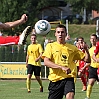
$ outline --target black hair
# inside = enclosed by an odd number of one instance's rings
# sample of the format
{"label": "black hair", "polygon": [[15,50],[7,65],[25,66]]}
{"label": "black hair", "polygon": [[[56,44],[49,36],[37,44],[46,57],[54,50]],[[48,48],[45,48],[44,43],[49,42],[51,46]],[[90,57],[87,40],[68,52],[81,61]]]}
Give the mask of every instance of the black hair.
{"label": "black hair", "polygon": [[59,26],[58,24],[56,28],[64,28],[67,33],[67,31],[66,26],[65,26],[61,24],[59,24]]}
{"label": "black hair", "polygon": [[92,34],[91,35],[91,36],[95,36],[96,38],[97,39],[98,39],[97,35],[94,33]]}
{"label": "black hair", "polygon": [[84,41],[84,38],[82,37],[78,37],[78,42],[80,38],[81,39]]}
{"label": "black hair", "polygon": [[33,36],[37,37],[36,34],[31,34],[31,36]]}

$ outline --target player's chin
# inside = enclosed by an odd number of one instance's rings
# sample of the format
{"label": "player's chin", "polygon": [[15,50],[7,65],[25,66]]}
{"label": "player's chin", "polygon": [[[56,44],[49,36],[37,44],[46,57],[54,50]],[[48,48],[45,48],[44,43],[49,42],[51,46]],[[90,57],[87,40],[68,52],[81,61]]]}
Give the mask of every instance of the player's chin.
{"label": "player's chin", "polygon": [[57,38],[62,39],[62,37],[60,36]]}
{"label": "player's chin", "polygon": [[58,40],[61,41],[64,39],[61,37],[59,37]]}

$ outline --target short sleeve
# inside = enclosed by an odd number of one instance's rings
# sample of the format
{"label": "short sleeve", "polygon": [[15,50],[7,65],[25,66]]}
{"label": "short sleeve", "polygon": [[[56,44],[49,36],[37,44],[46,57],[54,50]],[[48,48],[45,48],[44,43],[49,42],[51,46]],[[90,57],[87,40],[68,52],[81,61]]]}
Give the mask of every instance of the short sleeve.
{"label": "short sleeve", "polygon": [[99,42],[97,42],[96,45],[94,52],[95,56],[96,55],[99,53]]}
{"label": "short sleeve", "polygon": [[42,53],[43,51],[43,49],[40,43],[39,46],[39,53]]}
{"label": "short sleeve", "polygon": [[43,60],[45,56],[46,57],[50,59],[51,59],[52,54],[52,50],[51,45],[49,42],[46,46],[45,50],[42,56]]}

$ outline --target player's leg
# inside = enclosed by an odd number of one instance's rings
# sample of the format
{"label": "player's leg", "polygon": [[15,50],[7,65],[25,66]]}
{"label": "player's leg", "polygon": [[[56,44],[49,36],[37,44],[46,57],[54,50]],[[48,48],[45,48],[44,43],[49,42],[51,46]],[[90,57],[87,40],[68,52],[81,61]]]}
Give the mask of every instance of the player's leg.
{"label": "player's leg", "polygon": [[75,78],[74,79],[74,83],[76,83],[78,75],[79,67],[80,66],[76,66],[76,69],[77,73]]}
{"label": "player's leg", "polygon": [[84,61],[80,61],[79,65],[79,69],[78,76],[80,72],[80,75],[81,73],[80,77],[83,84],[83,86],[82,91],[86,91],[87,87],[87,82],[86,78],[85,73],[86,70],[84,68],[83,72],[81,72],[83,67],[84,67],[85,63]]}
{"label": "player's leg", "polygon": [[28,92],[29,94],[31,92],[30,87],[31,89],[31,79],[33,72],[33,65],[28,64],[27,69],[27,79],[26,83]]}
{"label": "player's leg", "polygon": [[87,82],[88,82],[89,72],[89,67],[87,67],[85,73]]}
{"label": "player's leg", "polygon": [[23,44],[24,45],[26,41],[28,35],[30,34],[31,30],[31,26],[27,26],[22,33],[19,38],[19,40],[18,44],[22,45]]}
{"label": "player's leg", "polygon": [[81,77],[81,82],[82,80],[83,86],[82,91],[86,91],[87,87],[87,81],[84,73]]}
{"label": "player's leg", "polygon": [[28,93],[32,92],[31,91],[30,89],[31,87],[31,79],[32,75],[30,74],[28,74],[27,79],[27,83],[26,81],[27,85]]}
{"label": "player's leg", "polygon": [[61,80],[54,82],[50,81],[48,88],[49,92],[48,99],[63,99],[64,91],[65,84],[63,84],[67,81],[64,79],[62,80]]}
{"label": "player's leg", "polygon": [[92,91],[92,86],[93,88],[94,82],[97,80],[93,78],[88,80],[88,84],[86,94],[87,98],[89,99]]}
{"label": "player's leg", "polygon": [[64,90],[65,90],[64,94],[66,95],[66,99],[74,99],[75,91],[75,85],[73,81],[75,79],[71,78],[67,78],[66,80],[67,80],[65,84],[65,86]]}
{"label": "player's leg", "polygon": [[31,27],[29,26],[27,26],[20,36],[5,36],[7,37],[0,36],[0,46],[7,45],[14,45],[21,44],[19,45],[25,44],[27,37],[30,33],[31,31]]}
{"label": "player's leg", "polygon": [[99,84],[99,69],[98,67],[97,72],[98,77],[97,84]]}
{"label": "player's leg", "polygon": [[89,66],[89,77],[87,89],[86,94],[87,98],[84,99],[89,99],[92,91],[92,88],[95,82],[98,78],[97,73],[97,68],[92,68],[94,67]]}
{"label": "player's leg", "polygon": [[40,92],[43,92],[43,88],[42,81],[40,77],[41,67],[39,66],[34,66],[34,73],[35,77],[38,82],[40,86]]}
{"label": "player's leg", "polygon": [[87,87],[87,81],[85,75],[85,71],[84,69],[82,73],[79,69],[78,76],[80,77],[83,84],[83,86],[82,91],[86,91]]}

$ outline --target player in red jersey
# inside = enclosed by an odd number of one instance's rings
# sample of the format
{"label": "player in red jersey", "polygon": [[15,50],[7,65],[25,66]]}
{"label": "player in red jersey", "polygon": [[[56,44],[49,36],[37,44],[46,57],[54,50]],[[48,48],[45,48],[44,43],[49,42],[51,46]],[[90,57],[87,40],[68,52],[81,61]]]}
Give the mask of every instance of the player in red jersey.
{"label": "player in red jersey", "polygon": [[99,52],[99,40],[96,44],[96,45],[93,56],[92,55],[93,60],[97,62],[98,64],[99,62],[99,58],[96,58],[96,56]]}
{"label": "player in red jersey", "polygon": [[[87,64],[83,61],[79,61],[79,69],[78,74],[80,77],[83,84],[83,86],[82,91],[86,91],[87,87],[87,81],[89,73],[88,74],[88,69]],[[81,51],[85,52],[85,51],[82,46],[82,45],[84,42],[85,44],[84,39],[83,37],[79,37],[78,40],[79,46],[78,47]]]}

